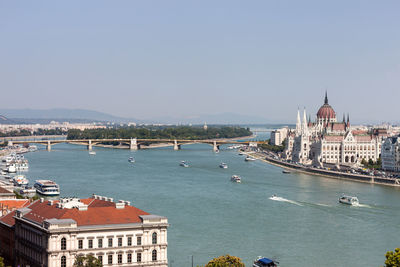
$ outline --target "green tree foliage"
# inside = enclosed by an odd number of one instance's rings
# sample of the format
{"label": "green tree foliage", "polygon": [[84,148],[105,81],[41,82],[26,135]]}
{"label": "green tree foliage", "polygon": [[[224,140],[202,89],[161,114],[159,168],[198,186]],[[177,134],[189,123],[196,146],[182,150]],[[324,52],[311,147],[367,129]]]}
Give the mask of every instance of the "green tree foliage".
{"label": "green tree foliage", "polygon": [[0,267],[5,267],[4,260],[1,256],[0,259]]}
{"label": "green tree foliage", "polygon": [[86,255],[88,256],[78,256],[75,258],[74,267],[101,267],[103,266],[99,259],[98,259],[91,255]]}
{"label": "green tree foliage", "polygon": [[381,169],[382,167],[382,161],[380,156],[376,162],[375,162],[371,159],[370,159],[367,161],[363,158],[361,162],[362,165],[367,168],[372,169]]}
{"label": "green tree foliage", "polygon": [[207,267],[245,267],[245,265],[239,257],[237,257],[229,255],[224,255],[213,259],[204,266]]}
{"label": "green tree foliage", "polygon": [[261,148],[267,150],[277,153],[278,152],[283,152],[285,148],[285,145],[283,144],[279,146],[273,145],[270,144],[270,140],[268,140],[268,141],[260,145]]}
{"label": "green tree foliage", "polygon": [[396,248],[394,252],[393,251],[389,251],[386,253],[386,257],[385,266],[388,267],[400,267],[400,248]]}
{"label": "green tree foliage", "polygon": [[179,127],[149,127],[145,128],[135,127],[110,128],[104,129],[87,129],[83,131],[75,129],[68,130],[67,140],[86,139],[120,139],[118,138],[127,139],[131,138],[148,139],[173,139],[196,140],[223,138],[231,138],[247,136],[252,134],[249,129],[238,127],[210,127],[206,130],[201,127],[196,127],[183,126]]}

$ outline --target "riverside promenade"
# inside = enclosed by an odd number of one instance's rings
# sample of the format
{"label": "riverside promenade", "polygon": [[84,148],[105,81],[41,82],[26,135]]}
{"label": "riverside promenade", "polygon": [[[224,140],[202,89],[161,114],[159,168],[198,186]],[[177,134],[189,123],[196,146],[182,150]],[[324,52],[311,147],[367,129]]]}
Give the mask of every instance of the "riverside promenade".
{"label": "riverside promenade", "polygon": [[346,180],[361,182],[366,183],[383,185],[395,187],[400,187],[400,179],[392,178],[380,177],[368,175],[358,174],[322,169],[300,165],[295,164],[276,159],[267,154],[260,152],[243,152],[247,155],[254,158],[282,168],[289,169],[294,171],[306,173],[308,174],[322,176],[330,178]]}

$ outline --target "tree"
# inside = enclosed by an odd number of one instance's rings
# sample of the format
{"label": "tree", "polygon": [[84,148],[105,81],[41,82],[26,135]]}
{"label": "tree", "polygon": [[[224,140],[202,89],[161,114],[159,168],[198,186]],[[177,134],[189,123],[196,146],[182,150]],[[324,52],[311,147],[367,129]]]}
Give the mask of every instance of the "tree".
{"label": "tree", "polygon": [[224,255],[213,259],[204,266],[207,267],[245,267],[245,265],[239,257],[237,257],[229,255]]}
{"label": "tree", "polygon": [[386,253],[386,257],[385,266],[388,267],[400,267],[400,248],[396,248],[394,252],[393,251],[389,251]]}
{"label": "tree", "polygon": [[88,256],[78,256],[75,258],[74,267],[101,267],[103,266],[99,259],[98,259],[91,255],[86,255]]}

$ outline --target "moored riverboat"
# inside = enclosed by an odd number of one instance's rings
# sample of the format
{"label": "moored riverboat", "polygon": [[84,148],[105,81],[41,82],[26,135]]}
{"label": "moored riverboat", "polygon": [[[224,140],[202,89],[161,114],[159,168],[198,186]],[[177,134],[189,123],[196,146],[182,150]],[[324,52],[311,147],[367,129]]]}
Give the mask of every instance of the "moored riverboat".
{"label": "moored riverboat", "polygon": [[60,194],[59,185],[54,182],[50,180],[36,180],[34,186],[37,192],[38,193],[45,196],[57,196]]}
{"label": "moored riverboat", "polygon": [[231,181],[237,183],[241,183],[241,177],[237,175],[233,175],[231,178]]}

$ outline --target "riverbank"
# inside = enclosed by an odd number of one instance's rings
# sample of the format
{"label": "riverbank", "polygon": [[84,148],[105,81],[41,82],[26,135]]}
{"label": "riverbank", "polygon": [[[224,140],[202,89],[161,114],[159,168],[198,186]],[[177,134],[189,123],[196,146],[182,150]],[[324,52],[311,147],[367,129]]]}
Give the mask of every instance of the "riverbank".
{"label": "riverbank", "polygon": [[275,159],[262,153],[256,152],[243,152],[247,155],[254,158],[259,160],[279,167],[313,175],[321,176],[329,178],[345,180],[374,184],[389,186],[394,187],[400,187],[400,179],[388,178],[379,177],[366,175],[349,173],[341,172],[330,170],[320,169],[312,167],[308,167],[294,164]]}

